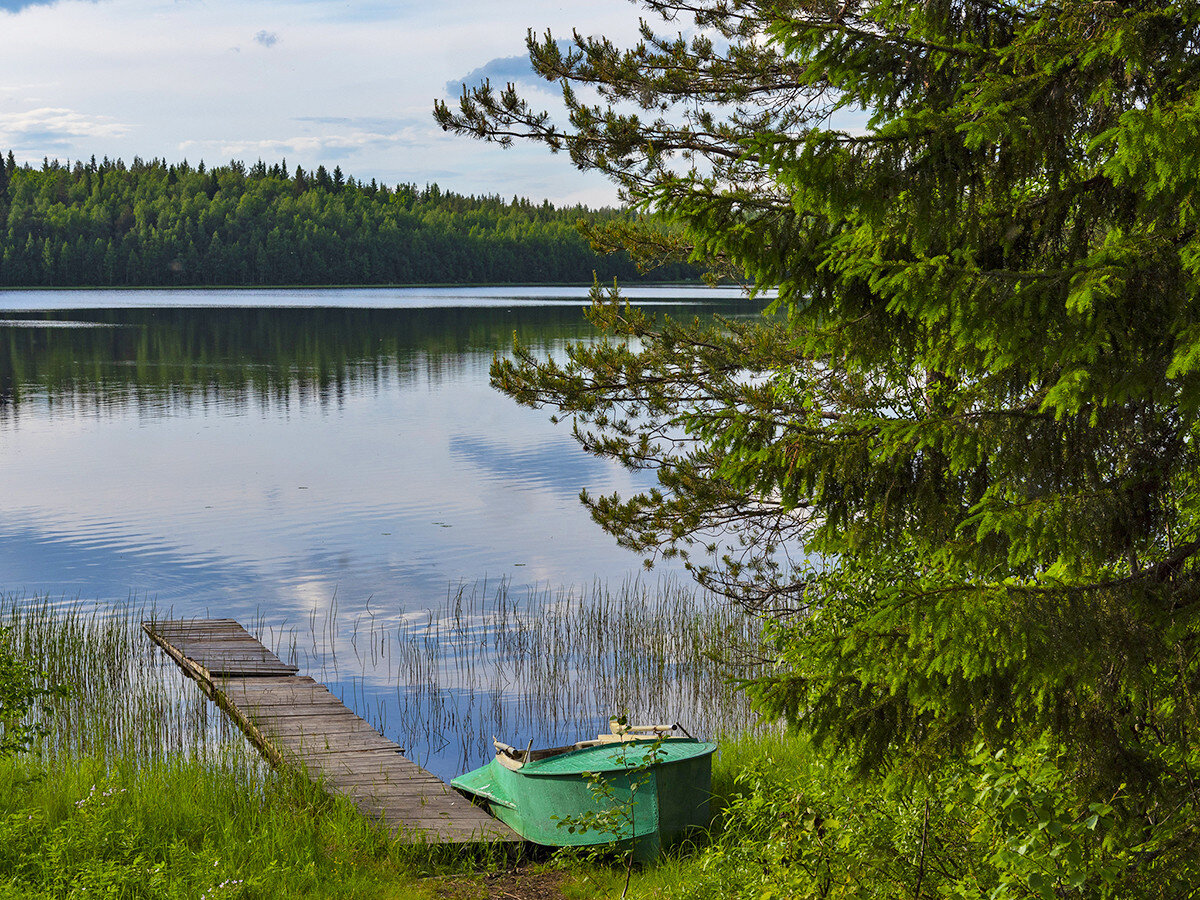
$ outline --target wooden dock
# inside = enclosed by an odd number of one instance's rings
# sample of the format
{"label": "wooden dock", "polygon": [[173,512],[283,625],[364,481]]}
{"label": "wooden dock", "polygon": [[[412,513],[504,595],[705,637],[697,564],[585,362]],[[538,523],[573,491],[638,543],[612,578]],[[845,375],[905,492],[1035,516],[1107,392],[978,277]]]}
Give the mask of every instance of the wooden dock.
{"label": "wooden dock", "polygon": [[142,622],[143,629],[237,724],[274,765],[300,767],[329,790],[348,796],[364,814],[400,835],[431,842],[462,843],[517,840],[516,834],[430,773],[403,756],[403,751],[344,705],[324,685],[298,673],[297,667],[284,663],[233,619],[193,619]]}

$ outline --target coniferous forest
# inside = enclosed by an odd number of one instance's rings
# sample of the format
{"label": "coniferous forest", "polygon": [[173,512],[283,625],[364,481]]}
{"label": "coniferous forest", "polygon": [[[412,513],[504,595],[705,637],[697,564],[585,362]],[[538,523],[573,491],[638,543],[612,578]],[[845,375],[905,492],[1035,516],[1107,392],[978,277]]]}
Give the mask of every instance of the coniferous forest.
{"label": "coniferous forest", "polygon": [[46,159],[40,168],[17,163],[11,151],[0,159],[0,287],[364,284],[567,283],[620,280],[690,281],[699,277],[696,268],[670,263],[643,276],[627,253],[598,255],[575,228],[579,219],[597,223],[631,215],[616,209],[562,208],[517,198],[463,196],[431,186],[367,184],[344,175],[341,169],[289,170],[287,163],[245,165],[236,161],[218,167],[135,158],[129,166],[119,159],[64,164]]}

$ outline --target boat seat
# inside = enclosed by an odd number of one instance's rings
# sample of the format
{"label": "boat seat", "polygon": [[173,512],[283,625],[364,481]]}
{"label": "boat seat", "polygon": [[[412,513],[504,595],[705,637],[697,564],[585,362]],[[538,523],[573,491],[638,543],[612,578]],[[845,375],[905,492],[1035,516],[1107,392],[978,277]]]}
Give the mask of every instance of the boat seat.
{"label": "boat seat", "polygon": [[612,735],[635,734],[665,734],[673,731],[673,726],[665,725],[623,725],[618,723],[616,719],[610,720],[610,727]]}

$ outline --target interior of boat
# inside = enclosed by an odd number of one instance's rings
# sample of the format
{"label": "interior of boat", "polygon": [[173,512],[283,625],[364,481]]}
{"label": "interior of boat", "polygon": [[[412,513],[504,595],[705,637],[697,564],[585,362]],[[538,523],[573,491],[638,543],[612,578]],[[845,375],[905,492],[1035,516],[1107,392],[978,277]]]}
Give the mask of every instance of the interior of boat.
{"label": "interior of boat", "polygon": [[[548,758],[572,751],[605,744],[633,741],[649,741],[663,739],[685,739],[689,737],[680,725],[636,725],[622,724],[613,718],[610,722],[610,731],[599,733],[596,739],[578,741],[573,744],[554,748],[534,749],[532,743],[523,750],[493,739],[493,744],[497,752],[497,758],[505,767],[516,770],[526,763]],[[677,730],[684,733],[677,735],[672,733]]]}

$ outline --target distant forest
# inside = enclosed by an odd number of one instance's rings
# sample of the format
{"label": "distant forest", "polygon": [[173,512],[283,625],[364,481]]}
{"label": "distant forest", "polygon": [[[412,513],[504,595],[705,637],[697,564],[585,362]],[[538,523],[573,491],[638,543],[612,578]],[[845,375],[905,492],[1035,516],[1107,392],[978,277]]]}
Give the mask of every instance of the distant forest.
{"label": "distant forest", "polygon": [[594,222],[631,217],[626,211],[536,204],[520,198],[462,196],[430,186],[368,184],[320,166],[314,171],[260,162],[248,167],[237,161],[217,167],[141,159],[64,164],[46,159],[40,168],[17,164],[11,151],[0,162],[0,286],[100,286],[565,283],[591,282],[594,273],[603,281],[690,281],[700,277],[697,269],[676,262],[642,276],[628,254],[595,254],[574,226],[581,219]]}

